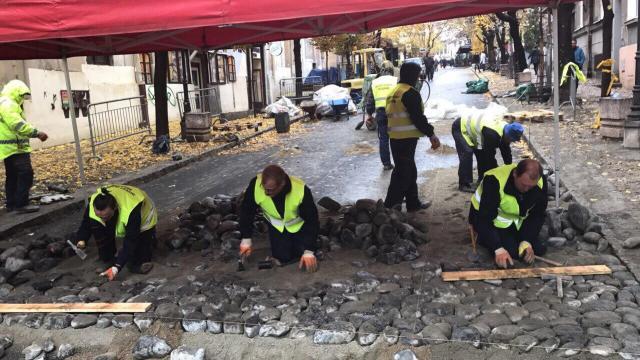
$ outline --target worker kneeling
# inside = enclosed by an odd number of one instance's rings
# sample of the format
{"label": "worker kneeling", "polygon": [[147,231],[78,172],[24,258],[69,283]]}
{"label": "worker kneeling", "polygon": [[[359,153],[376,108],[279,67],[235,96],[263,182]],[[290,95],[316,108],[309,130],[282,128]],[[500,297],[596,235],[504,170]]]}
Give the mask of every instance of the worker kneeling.
{"label": "worker kneeling", "polygon": [[312,272],[317,271],[317,262],[314,254],[319,228],[318,212],[310,190],[301,179],[287,175],[283,169],[276,165],[269,165],[251,181],[245,192],[241,208],[240,224],[242,236],[240,247],[240,256],[244,258],[252,254],[252,242],[253,222],[258,206],[269,224],[269,238],[271,246],[272,257],[277,263],[286,264],[299,259],[299,268]]}
{"label": "worker kneeling", "polygon": [[[136,187],[124,185],[109,185],[100,188],[91,196],[81,224],[77,234],[78,248],[84,248],[88,239],[93,235],[97,245],[100,260],[110,265],[101,275],[113,280],[126,264],[131,273],[148,273],[152,267],[151,260],[152,248],[155,244],[155,227],[157,223],[157,213],[154,203],[144,191]],[[123,238],[123,246],[119,252],[116,248],[116,238]]]}
{"label": "worker kneeling", "polygon": [[469,216],[469,222],[477,233],[479,243],[495,254],[495,261],[498,266],[504,268],[513,264],[513,259],[520,258],[528,263],[532,263],[536,256],[541,256],[546,252],[546,248],[537,238],[545,219],[547,204],[547,182],[543,175],[543,171],[539,161],[527,159],[515,165],[504,165],[486,172],[484,178],[473,196],[471,200],[472,204]]}
{"label": "worker kneeling", "polygon": [[472,193],[476,190],[472,187],[473,177],[473,154],[476,158],[478,171],[478,183],[482,180],[485,172],[498,166],[496,159],[496,150],[500,149],[504,164],[512,164],[511,142],[520,141],[525,128],[519,123],[513,123],[509,124],[502,120],[481,112],[463,116],[455,120],[452,125],[452,133],[459,159],[458,175],[459,179],[459,191]]}

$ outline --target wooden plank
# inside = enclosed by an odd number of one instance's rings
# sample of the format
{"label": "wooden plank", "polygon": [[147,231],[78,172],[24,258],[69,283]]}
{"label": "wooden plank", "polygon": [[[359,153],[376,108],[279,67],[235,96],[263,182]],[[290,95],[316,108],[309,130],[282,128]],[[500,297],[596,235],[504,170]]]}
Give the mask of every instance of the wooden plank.
{"label": "wooden plank", "polygon": [[515,278],[524,278],[539,277],[544,274],[563,275],[573,276],[576,275],[587,275],[610,274],[612,269],[605,265],[588,265],[586,266],[545,267],[539,268],[529,268],[515,269],[493,270],[470,271],[442,272],[442,277],[443,281],[476,280],[489,280]]}
{"label": "wooden plank", "polygon": [[43,304],[0,304],[0,313],[141,313],[145,312],[151,307],[151,303],[45,303]]}

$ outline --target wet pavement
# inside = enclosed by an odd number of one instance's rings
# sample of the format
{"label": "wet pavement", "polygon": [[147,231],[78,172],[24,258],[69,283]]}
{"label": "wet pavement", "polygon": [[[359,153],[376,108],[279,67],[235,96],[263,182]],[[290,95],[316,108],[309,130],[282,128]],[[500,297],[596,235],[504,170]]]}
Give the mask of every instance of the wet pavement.
{"label": "wet pavement", "polygon": [[[161,220],[177,214],[194,201],[216,194],[236,194],[244,190],[250,179],[268,164],[279,164],[290,174],[303,178],[312,190],[316,200],[323,196],[329,196],[340,202],[352,202],[360,198],[384,198],[391,172],[383,171],[378,154],[378,141],[376,132],[353,129],[363,115],[359,114],[337,122],[326,120],[303,124],[307,132],[283,146],[273,146],[258,152],[249,152],[230,155],[213,156],[148,182],[140,186],[155,200]],[[437,72],[431,85],[431,99],[445,99],[454,103],[483,108],[488,105],[488,98],[482,95],[462,95],[466,82],[477,78],[469,69],[442,69]],[[444,149],[437,152],[431,151],[429,141],[423,138],[419,143],[416,157],[420,183],[427,181],[428,171],[436,169],[457,166],[457,157],[454,151]],[[63,221],[57,219],[44,226],[49,235],[61,236],[74,231],[81,217],[80,210],[68,212]],[[436,133],[444,145],[455,147],[447,124],[441,122],[436,125]],[[39,226],[34,232],[43,231],[43,226]]]}

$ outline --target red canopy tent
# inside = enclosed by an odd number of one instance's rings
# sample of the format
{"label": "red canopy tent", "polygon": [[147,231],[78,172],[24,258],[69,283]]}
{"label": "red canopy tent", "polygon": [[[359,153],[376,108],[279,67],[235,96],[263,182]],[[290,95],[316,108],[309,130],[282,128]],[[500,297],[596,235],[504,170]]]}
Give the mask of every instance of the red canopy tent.
{"label": "red canopy tent", "polygon": [[[66,61],[66,57],[93,55],[135,53],[175,49],[212,49],[229,47],[233,45],[257,43],[343,33],[362,33],[382,28],[441,20],[536,6],[552,6],[557,20],[557,6],[562,0],[350,0],[311,0],[303,3],[289,0],[185,0],[178,1],[158,0],[57,0],[5,0],[0,9],[0,60],[19,59],[62,58],[66,76],[67,90],[71,90]],[[74,112],[70,111],[71,115],[81,176],[84,184],[83,167]],[[556,135],[558,139],[558,90],[554,90],[554,104],[556,116]],[[557,84],[558,69],[557,56],[554,56],[554,83]],[[557,22],[554,33],[554,54],[557,54]],[[560,157],[556,146],[555,168]],[[69,106],[73,108],[72,97]]]}
{"label": "red canopy tent", "polygon": [[174,1],[142,0],[98,0],[84,1],[74,0],[60,1],[38,0],[28,1],[8,0],[0,8],[0,59],[60,58],[68,56],[133,53],[177,49],[212,49],[228,47],[232,45],[256,43],[340,33],[362,33],[382,28],[468,16],[517,8],[550,5],[548,0],[363,0],[314,0],[306,2],[296,2],[289,0],[190,0]]}

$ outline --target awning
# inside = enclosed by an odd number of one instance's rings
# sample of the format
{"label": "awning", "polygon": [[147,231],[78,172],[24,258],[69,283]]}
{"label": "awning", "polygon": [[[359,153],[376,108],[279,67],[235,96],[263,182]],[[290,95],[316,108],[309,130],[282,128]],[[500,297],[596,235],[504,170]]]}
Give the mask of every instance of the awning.
{"label": "awning", "polygon": [[210,49],[225,48],[240,44],[249,44],[343,33],[363,33],[382,28],[462,17],[518,8],[550,5],[548,0],[370,0],[318,0],[299,2],[288,0],[187,0],[177,1],[155,0],[62,0],[58,1],[42,0],[7,0],[0,8],[0,59],[56,58],[78,56],[135,53],[177,49]]}

